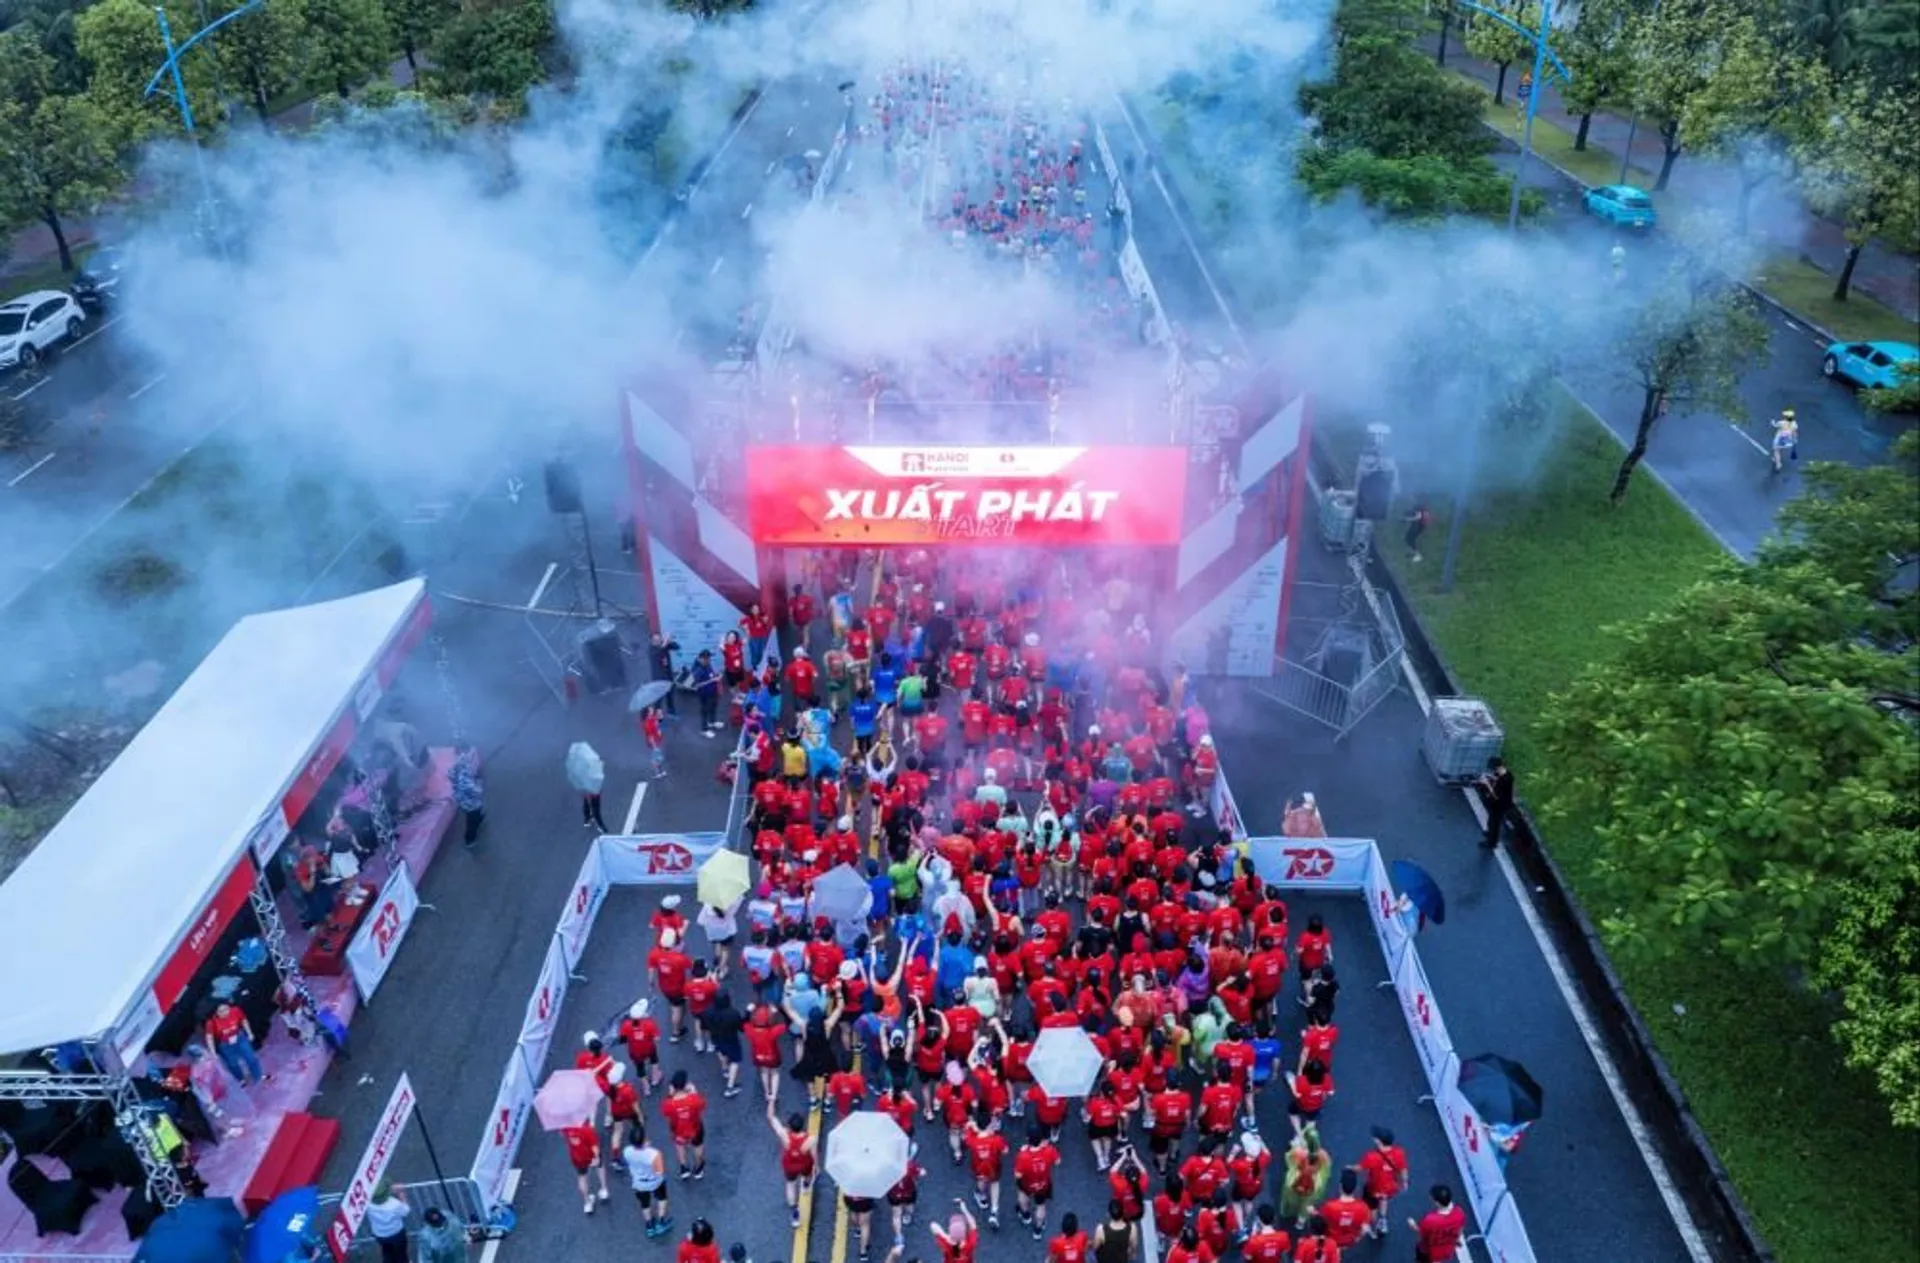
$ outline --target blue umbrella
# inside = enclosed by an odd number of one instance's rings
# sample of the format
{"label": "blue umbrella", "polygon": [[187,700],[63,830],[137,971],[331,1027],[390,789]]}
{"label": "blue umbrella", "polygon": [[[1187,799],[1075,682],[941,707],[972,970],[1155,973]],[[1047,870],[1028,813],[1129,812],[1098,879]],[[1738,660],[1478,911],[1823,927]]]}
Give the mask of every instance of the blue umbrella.
{"label": "blue umbrella", "polygon": [[1421,917],[1437,925],[1444,923],[1446,911],[1444,895],[1430,874],[1420,866],[1408,860],[1394,860],[1391,865],[1391,878],[1405,899],[1417,910]]}
{"label": "blue umbrella", "polygon": [[286,1263],[290,1259],[307,1259],[306,1245],[321,1241],[320,1196],[318,1188],[310,1186],[283,1193],[266,1206],[248,1230],[243,1263]]}
{"label": "blue umbrella", "polygon": [[135,1263],[229,1263],[244,1231],[244,1219],[232,1202],[225,1199],[193,1198],[168,1211],[149,1227],[134,1258]]}

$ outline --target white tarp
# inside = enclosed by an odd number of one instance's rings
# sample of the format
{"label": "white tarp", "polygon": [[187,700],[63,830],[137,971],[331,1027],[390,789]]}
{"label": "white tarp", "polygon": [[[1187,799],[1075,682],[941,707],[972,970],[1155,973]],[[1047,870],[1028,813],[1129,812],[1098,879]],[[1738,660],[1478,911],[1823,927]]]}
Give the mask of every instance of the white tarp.
{"label": "white tarp", "polygon": [[14,941],[34,948],[0,955],[0,1052],[33,1049],[103,1034],[139,999],[187,926],[247,852],[250,836],[295,780],[425,598],[425,582],[418,579],[335,601],[247,617],[234,627],[0,889],[0,920]]}

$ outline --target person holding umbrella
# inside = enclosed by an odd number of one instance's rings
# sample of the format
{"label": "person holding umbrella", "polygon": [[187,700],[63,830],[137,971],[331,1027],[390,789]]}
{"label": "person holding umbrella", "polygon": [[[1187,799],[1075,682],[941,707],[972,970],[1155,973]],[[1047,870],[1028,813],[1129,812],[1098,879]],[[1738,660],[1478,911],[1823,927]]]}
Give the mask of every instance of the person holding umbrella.
{"label": "person holding umbrella", "polygon": [[569,783],[575,791],[581,795],[583,827],[592,828],[597,827],[603,834],[609,831],[601,812],[601,793],[605,778],[604,762],[591,745],[585,742],[575,742],[570,747],[565,760],[565,767]]}

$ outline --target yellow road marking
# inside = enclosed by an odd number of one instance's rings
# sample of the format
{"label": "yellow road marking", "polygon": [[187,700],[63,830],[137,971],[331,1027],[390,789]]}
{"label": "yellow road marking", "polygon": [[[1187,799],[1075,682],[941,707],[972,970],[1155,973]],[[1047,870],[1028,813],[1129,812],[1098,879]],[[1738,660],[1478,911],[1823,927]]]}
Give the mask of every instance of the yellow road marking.
{"label": "yellow road marking", "polygon": [[822,1112],[810,1110],[808,1115],[807,1134],[812,1139],[816,1152],[815,1175],[800,1195],[799,1202],[800,1218],[794,1232],[792,1257],[793,1263],[808,1263],[808,1242],[810,1234],[815,1189],[824,1168],[818,1154]]}

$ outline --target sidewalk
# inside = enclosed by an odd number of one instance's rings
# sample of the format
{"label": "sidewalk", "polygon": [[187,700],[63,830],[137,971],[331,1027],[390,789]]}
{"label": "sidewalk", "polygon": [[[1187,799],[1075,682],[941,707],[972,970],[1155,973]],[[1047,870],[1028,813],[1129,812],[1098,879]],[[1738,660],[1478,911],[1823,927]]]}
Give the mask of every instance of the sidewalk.
{"label": "sidewalk", "polygon": [[[43,224],[37,223],[17,231],[12,241],[10,254],[0,266],[0,293],[4,293],[9,282],[18,277],[58,265],[58,250],[51,231]],[[76,254],[94,243],[103,222],[112,220],[116,203],[110,202],[94,216],[73,215],[63,217],[61,222],[71,248]],[[311,124],[317,94],[276,113],[268,124],[275,130],[301,130]],[[413,84],[414,72],[402,56],[389,67],[389,76],[396,87],[405,88]],[[245,106],[248,120],[258,120],[250,108]]]}
{"label": "sidewalk", "polygon": [[[1750,230],[1769,253],[1800,259],[1831,278],[1838,276],[1848,246],[1840,227],[1809,212],[1793,188],[1771,182],[1754,194]],[[1920,321],[1920,259],[1893,250],[1876,239],[1863,250],[1852,280],[1853,291],[1879,301],[1909,321]],[[1737,178],[1719,162],[1683,151],[1661,196],[1684,202],[1707,202],[1732,208],[1738,199]],[[1588,134],[1588,150],[1612,155],[1617,164],[1631,128],[1630,120],[1611,113],[1595,112]],[[1649,187],[1663,160],[1664,148],[1657,129],[1643,122],[1633,133],[1631,162],[1643,187]],[[1446,67],[1491,89],[1498,75],[1497,67],[1467,55],[1456,37],[1449,41]],[[1547,85],[1536,118],[1576,134],[1580,118],[1566,109],[1553,85]],[[1509,103],[1522,68],[1509,68],[1506,89]],[[1419,44],[1431,55],[1437,48],[1437,35],[1423,36]]]}

